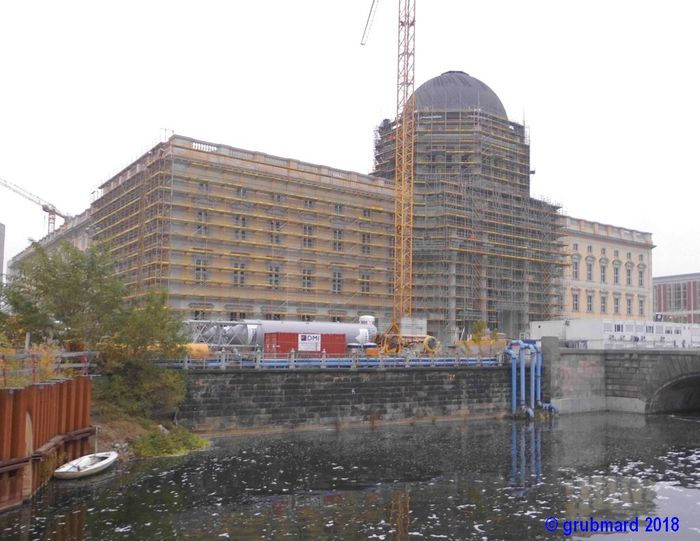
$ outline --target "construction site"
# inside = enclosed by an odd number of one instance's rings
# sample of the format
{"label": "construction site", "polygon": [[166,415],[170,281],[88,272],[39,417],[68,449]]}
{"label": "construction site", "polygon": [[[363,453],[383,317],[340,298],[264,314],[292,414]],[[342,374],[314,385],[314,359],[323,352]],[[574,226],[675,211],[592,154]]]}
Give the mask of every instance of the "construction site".
{"label": "construction site", "polygon": [[[414,91],[415,1],[400,1],[396,117],[382,121],[375,133],[375,168],[370,176],[176,135],[162,141],[101,186],[79,224],[90,242],[105,243],[116,263],[115,274],[128,286],[130,298],[137,300],[155,286],[168,290],[170,306],[189,320],[231,322],[244,320],[354,323],[367,315],[385,341],[388,353],[398,353],[404,346],[420,344],[430,335],[450,346],[464,340],[477,321],[512,338],[527,330],[529,321],[551,319],[559,314],[562,302],[561,285],[564,257],[557,206],[530,196],[530,150],[526,127],[509,120],[499,97],[485,84],[461,71],[451,71],[429,80]],[[55,220],[57,208],[30,194],[22,194],[36,202]],[[373,2],[362,42],[366,41],[377,2]],[[69,236],[57,230],[50,243]]]}
{"label": "construction site", "polygon": [[[413,310],[416,315],[428,318],[428,333],[439,337],[443,343],[453,343],[460,333],[480,319],[514,337],[530,320],[549,319],[557,315],[561,303],[559,287],[563,266],[560,227],[557,223],[558,207],[530,196],[530,163],[529,144],[525,127],[509,120],[497,95],[484,83],[462,72],[447,72],[425,83],[415,91],[413,266]],[[385,119],[376,132],[375,175],[387,178],[395,178],[395,123]]]}
{"label": "construction site", "polygon": [[388,180],[214,144],[175,135],[153,149],[101,186],[91,210],[95,241],[108,243],[117,266],[116,272],[136,298],[152,287],[164,287],[169,293],[171,306],[182,312],[187,319],[234,320],[238,319],[356,321],[359,315],[374,315],[378,321],[388,319],[391,305],[392,188]]}

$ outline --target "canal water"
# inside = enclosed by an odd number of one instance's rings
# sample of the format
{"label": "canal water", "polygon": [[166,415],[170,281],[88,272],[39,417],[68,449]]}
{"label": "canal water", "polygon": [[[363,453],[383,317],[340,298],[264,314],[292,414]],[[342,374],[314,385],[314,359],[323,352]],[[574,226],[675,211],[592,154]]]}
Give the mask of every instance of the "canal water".
{"label": "canal water", "polygon": [[[537,424],[490,421],[424,424],[220,439],[211,450],[184,457],[136,462],[120,466],[92,480],[52,482],[31,505],[0,515],[0,539],[5,540],[296,540],[512,540],[565,539],[624,540],[700,540],[700,416],[648,416],[604,413],[565,416]],[[628,528],[628,532],[601,533],[601,527]],[[636,521],[638,532],[630,532]]]}

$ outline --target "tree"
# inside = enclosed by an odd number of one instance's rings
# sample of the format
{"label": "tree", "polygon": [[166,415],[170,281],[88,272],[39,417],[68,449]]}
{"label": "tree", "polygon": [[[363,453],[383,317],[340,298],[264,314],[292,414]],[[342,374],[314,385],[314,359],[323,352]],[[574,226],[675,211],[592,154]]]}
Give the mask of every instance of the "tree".
{"label": "tree", "polygon": [[472,339],[474,343],[479,344],[484,336],[488,328],[487,322],[483,320],[477,320],[472,323],[471,328]]}
{"label": "tree", "polygon": [[103,397],[130,414],[149,417],[167,416],[184,396],[184,379],[181,374],[157,368],[151,361],[156,358],[180,356],[184,341],[182,321],[167,305],[167,292],[152,289],[140,301],[130,303],[125,300],[126,287],[113,276],[113,264],[104,248],[95,245],[84,252],[64,242],[56,250],[48,251],[34,243],[35,255],[20,263],[18,272],[1,292],[5,308],[0,317],[0,336],[5,334],[16,344],[24,342],[24,332],[30,332],[35,340],[62,342],[64,347],[78,342],[85,348],[99,351],[98,371],[104,376],[96,387],[96,397]]}
{"label": "tree", "polygon": [[83,252],[65,241],[56,250],[48,251],[37,243],[33,245],[34,255],[19,263],[18,272],[3,289],[3,297],[9,312],[5,318],[4,326],[6,334],[16,342],[22,341],[25,332],[30,332],[34,340],[69,342],[79,342],[87,348],[95,348],[101,339],[114,331],[116,321],[123,315],[125,287],[118,280],[112,277],[113,265],[105,250],[96,245]]}

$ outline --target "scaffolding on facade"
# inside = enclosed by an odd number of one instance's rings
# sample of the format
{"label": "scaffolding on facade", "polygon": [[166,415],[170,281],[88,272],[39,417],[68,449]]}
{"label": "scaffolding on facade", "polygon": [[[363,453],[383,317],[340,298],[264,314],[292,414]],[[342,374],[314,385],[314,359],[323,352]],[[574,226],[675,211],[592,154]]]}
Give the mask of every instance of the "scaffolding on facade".
{"label": "scaffolding on facade", "polygon": [[[561,247],[556,205],[529,197],[529,151],[524,127],[489,113],[478,110],[428,111],[422,110],[416,113],[414,271],[414,313],[428,319],[429,330],[448,341],[453,340],[457,332],[479,319],[508,332],[524,326],[528,320],[548,319],[557,314],[560,301]],[[375,174],[393,178],[392,150],[394,143],[393,123],[385,121],[378,129],[375,141]]]}

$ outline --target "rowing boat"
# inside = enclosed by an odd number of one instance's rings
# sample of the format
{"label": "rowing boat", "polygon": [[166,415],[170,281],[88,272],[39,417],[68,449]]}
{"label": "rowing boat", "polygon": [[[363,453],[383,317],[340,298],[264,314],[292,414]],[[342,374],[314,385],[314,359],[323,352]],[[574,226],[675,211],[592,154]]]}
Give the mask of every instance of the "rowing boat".
{"label": "rowing boat", "polygon": [[54,477],[61,479],[72,479],[81,478],[101,472],[108,468],[116,461],[118,454],[113,451],[108,452],[103,452],[86,455],[73,460],[59,467],[54,473]]}

